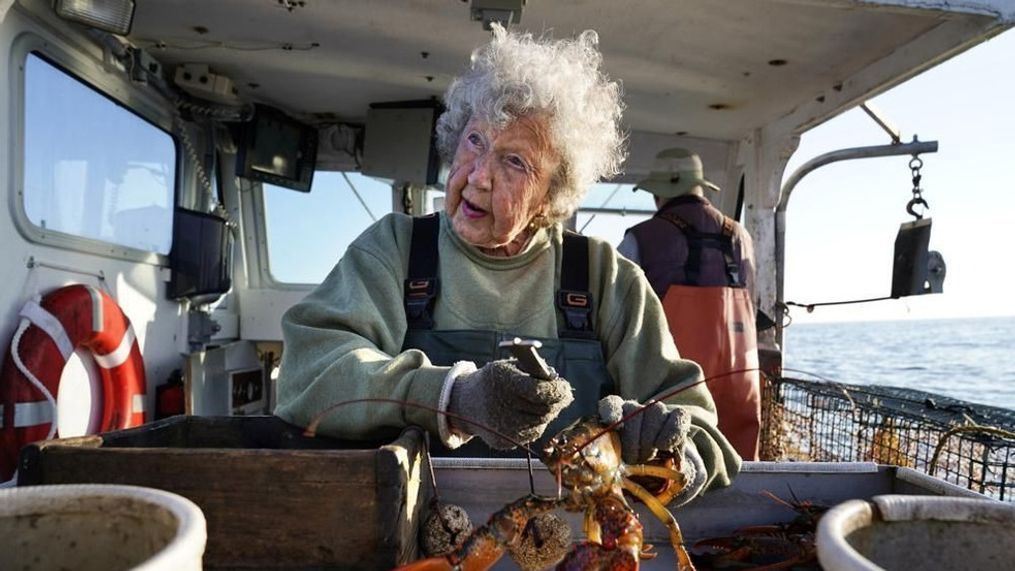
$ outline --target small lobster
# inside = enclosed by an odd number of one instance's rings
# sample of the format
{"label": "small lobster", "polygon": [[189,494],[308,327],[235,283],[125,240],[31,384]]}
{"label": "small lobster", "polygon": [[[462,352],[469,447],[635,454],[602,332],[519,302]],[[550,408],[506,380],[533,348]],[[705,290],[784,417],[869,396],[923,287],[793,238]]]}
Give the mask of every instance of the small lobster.
{"label": "small lobster", "polygon": [[[641,560],[656,556],[644,542],[642,525],[622,492],[626,490],[639,499],[667,526],[680,569],[693,569],[677,522],[665,505],[681,492],[685,484],[683,474],[673,468],[672,459],[669,466],[649,465],[627,465],[622,462],[619,435],[596,419],[588,418],[576,422],[550,439],[540,459],[557,478],[558,487],[567,491],[555,497],[528,495],[512,502],[491,516],[487,523],[476,530],[456,549],[445,556],[421,560],[399,568],[408,571],[457,570],[471,571],[490,568],[511,546],[517,546],[530,519],[557,509],[584,513],[584,531],[586,540],[575,545],[558,565],[557,569],[637,569]],[[675,484],[664,488],[657,498],[629,478],[633,476],[661,478]]]}
{"label": "small lobster", "polygon": [[788,502],[769,492],[761,492],[774,501],[797,511],[797,516],[788,522],[776,524],[751,526],[737,529],[732,536],[703,539],[693,545],[696,560],[707,568],[720,568],[735,567],[769,571],[784,569],[818,569],[815,537],[818,521],[829,508],[794,498],[794,502]]}

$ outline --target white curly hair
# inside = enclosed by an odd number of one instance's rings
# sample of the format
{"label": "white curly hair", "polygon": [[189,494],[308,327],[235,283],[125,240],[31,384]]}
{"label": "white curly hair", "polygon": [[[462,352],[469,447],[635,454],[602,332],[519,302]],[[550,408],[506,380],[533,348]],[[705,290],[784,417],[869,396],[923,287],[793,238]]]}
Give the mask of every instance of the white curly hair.
{"label": "white curly hair", "polygon": [[473,116],[502,129],[521,116],[543,115],[547,117],[551,146],[561,157],[560,167],[551,180],[548,198],[549,208],[541,222],[547,225],[565,220],[571,216],[593,183],[618,173],[625,157],[625,137],[620,125],[623,108],[620,83],[609,80],[600,68],[602,57],[597,48],[598,36],[593,30],[587,30],[574,39],[554,40],[506,31],[502,26],[494,25],[492,42],[473,52],[469,69],[451,83],[445,96],[446,111],[440,116],[436,127],[437,147],[442,159],[450,165],[465,126]]}

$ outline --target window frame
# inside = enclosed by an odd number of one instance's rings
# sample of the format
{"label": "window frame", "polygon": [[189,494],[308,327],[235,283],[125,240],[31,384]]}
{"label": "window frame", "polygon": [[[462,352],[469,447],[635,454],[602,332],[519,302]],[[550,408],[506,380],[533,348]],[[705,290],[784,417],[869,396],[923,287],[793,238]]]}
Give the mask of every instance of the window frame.
{"label": "window frame", "polygon": [[170,103],[150,89],[144,89],[130,83],[123,73],[107,70],[102,62],[82,54],[69,51],[54,43],[32,33],[23,33],[12,43],[9,76],[11,89],[10,154],[10,169],[8,183],[16,192],[9,193],[9,208],[16,230],[29,242],[117,259],[168,267],[169,263],[168,255],[36,226],[29,218],[25,208],[24,167],[26,78],[25,73],[28,57],[34,56],[55,67],[94,92],[167,134],[173,142],[176,174],[172,183],[173,209],[177,207],[185,158],[173,127],[173,111]]}

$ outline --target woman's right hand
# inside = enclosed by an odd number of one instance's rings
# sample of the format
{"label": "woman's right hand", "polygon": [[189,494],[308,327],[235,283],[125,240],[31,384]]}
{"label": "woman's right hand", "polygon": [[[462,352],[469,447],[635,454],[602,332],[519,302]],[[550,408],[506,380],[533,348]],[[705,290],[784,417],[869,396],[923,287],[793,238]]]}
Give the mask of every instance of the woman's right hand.
{"label": "woman's right hand", "polygon": [[538,379],[527,374],[517,367],[513,358],[490,362],[476,371],[462,375],[455,379],[448,405],[448,412],[453,415],[449,421],[453,429],[460,432],[478,436],[493,449],[508,449],[516,447],[508,438],[522,444],[532,442],[541,436],[551,421],[574,400],[570,382],[558,376],[550,380]]}

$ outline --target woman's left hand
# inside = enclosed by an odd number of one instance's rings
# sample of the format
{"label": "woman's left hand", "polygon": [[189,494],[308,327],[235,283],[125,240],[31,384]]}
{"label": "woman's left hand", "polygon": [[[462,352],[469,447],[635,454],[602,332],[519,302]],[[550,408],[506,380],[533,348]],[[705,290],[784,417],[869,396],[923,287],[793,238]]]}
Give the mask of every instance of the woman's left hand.
{"label": "woman's left hand", "polygon": [[[682,452],[691,422],[691,415],[679,406],[670,406],[660,402],[656,402],[637,415],[624,421],[619,428],[624,462],[630,464],[641,464],[654,458],[661,451],[673,452],[678,454]],[[610,395],[600,400],[598,405],[600,420],[605,423],[612,424],[642,408],[641,404],[634,400],[625,400],[616,395]]]}

